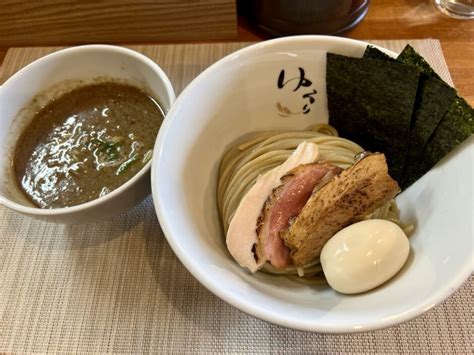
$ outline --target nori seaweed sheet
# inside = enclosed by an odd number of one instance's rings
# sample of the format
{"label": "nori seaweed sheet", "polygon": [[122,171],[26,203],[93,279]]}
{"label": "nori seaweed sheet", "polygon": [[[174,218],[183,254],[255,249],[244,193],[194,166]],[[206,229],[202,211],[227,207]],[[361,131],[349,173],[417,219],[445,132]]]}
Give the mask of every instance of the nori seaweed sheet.
{"label": "nori seaweed sheet", "polygon": [[326,75],[329,118],[329,123],[335,127],[343,137],[355,141],[365,149],[375,152],[383,152],[387,158],[390,174],[395,180],[400,181],[407,153],[411,119],[418,86],[419,72],[416,68],[398,63],[365,58],[353,58],[327,53],[327,71]]}
{"label": "nori seaweed sheet", "polygon": [[456,90],[444,82],[421,72],[414,114],[412,120],[412,128],[415,134],[423,136],[423,141],[417,143],[422,143],[422,148],[427,142],[429,137],[437,126],[444,115],[447,111],[456,96]]}
{"label": "nori seaweed sheet", "polygon": [[[462,98],[457,95],[455,90],[442,80],[421,55],[416,52],[411,46],[407,45],[396,59],[401,62],[418,68],[422,73],[420,79],[420,87],[418,95],[414,126],[410,138],[410,147],[405,169],[402,179],[402,188],[405,189],[426,173],[439,161],[474,133],[474,119],[473,108]],[[423,99],[431,95],[431,100],[424,105]]]}
{"label": "nori seaweed sheet", "polygon": [[431,169],[434,165],[468,138],[474,133],[474,109],[462,98],[457,96],[453,101],[443,118],[431,136],[428,142],[424,148],[420,158],[414,161],[409,175],[405,175],[403,183],[403,187],[407,187],[413,183]]}
{"label": "nori seaweed sheet", "polygon": [[412,128],[410,134],[410,139],[408,153],[401,183],[402,187],[408,187],[409,181],[413,180],[410,176],[418,175],[419,163],[423,156],[424,149],[433,133],[452,103],[456,96],[456,91],[451,87],[442,81],[422,73],[420,77],[417,99],[415,103],[415,110],[412,119]]}
{"label": "nori seaweed sheet", "polygon": [[418,68],[422,72],[426,74],[431,77],[435,78],[442,81],[441,77],[437,74],[421,55],[416,52],[410,45],[406,45],[402,51],[397,58],[397,61]]}
{"label": "nori seaweed sheet", "polygon": [[446,155],[468,138],[474,133],[474,110],[462,97],[457,97],[454,101],[433,134],[427,147],[426,151],[429,165],[434,165],[440,159],[438,158],[439,154]]}
{"label": "nori seaweed sheet", "polygon": [[[452,127],[450,122],[454,119],[455,112],[463,117],[469,117],[468,111],[472,110],[467,103],[456,95],[456,91],[441,79],[421,55],[416,52],[411,46],[407,45],[398,56],[396,60],[401,63],[417,68],[420,72],[420,76],[415,107],[412,118],[409,147],[401,183],[402,188],[406,188],[428,171],[452,149],[461,143],[450,136],[455,133],[450,129],[444,133],[445,126]],[[394,60],[382,52],[371,46],[367,46],[364,57],[388,61]],[[466,122],[461,118],[455,123],[460,126],[465,126]],[[470,128],[463,127],[460,131],[467,132]],[[467,138],[470,134],[460,136]],[[436,131],[436,135],[432,134]],[[445,142],[442,140],[450,140]],[[446,149],[449,145],[450,149]]]}
{"label": "nori seaweed sheet", "polygon": [[[369,137],[357,137],[364,134],[349,132],[355,129],[361,131],[363,124],[356,124],[348,118],[337,118],[341,113],[330,112],[334,110],[343,111],[342,107],[338,107],[337,101],[357,107],[359,112],[353,117],[361,117],[364,110],[359,108],[364,104],[358,104],[355,100],[360,100],[360,96],[354,95],[354,101],[347,92],[357,91],[360,83],[359,77],[352,78],[349,70],[346,85],[352,84],[356,86],[352,88],[340,86],[334,90],[341,90],[346,92],[334,101],[329,96],[335,98],[338,94],[329,89],[332,74],[327,77],[328,85],[328,106],[330,113],[330,123],[336,125],[338,120],[350,122],[342,123],[338,129],[342,135],[354,140],[359,143],[367,149],[375,150],[368,147],[375,146],[386,140],[386,146],[376,150],[386,153],[391,174],[395,178],[401,183],[402,188],[406,188],[421,177],[446,155],[474,133],[474,110],[465,100],[456,95],[456,91],[443,81],[422,56],[417,53],[411,46],[407,45],[397,58],[397,63],[404,64],[412,68],[416,68],[420,74],[416,98],[412,112],[409,137],[409,148],[405,161],[404,173],[398,179],[399,167],[390,166],[393,162],[392,154],[399,154],[402,150],[399,146],[403,140],[395,138],[393,134],[389,140],[379,136],[375,136],[373,145],[363,142]],[[393,63],[394,59],[372,46],[368,46],[364,54],[364,59],[370,59],[388,64]],[[385,130],[389,131],[388,127],[382,128],[387,121],[376,122],[372,121],[368,124],[376,126],[367,135]],[[367,88],[364,82],[360,87],[361,92]],[[377,116],[376,109],[368,111]],[[395,164],[402,159],[397,157]],[[382,116],[387,113],[379,111]],[[401,119],[402,125],[406,122]],[[347,111],[347,115],[353,114]]]}
{"label": "nori seaweed sheet", "polygon": [[418,170],[418,161],[421,157],[423,150],[431,135],[438,125],[440,121],[454,99],[456,94],[455,90],[440,80],[431,75],[432,71],[431,67],[416,53],[412,47],[406,46],[397,59],[392,58],[376,48],[370,45],[366,47],[363,57],[387,61],[395,61],[415,67],[420,71],[420,75],[416,99],[410,126],[411,127],[409,145],[406,161],[400,184],[404,186],[404,179]]}
{"label": "nori seaweed sheet", "polygon": [[[442,81],[426,61],[408,44],[396,59],[389,56],[376,48],[372,46],[368,45],[364,53],[363,58],[369,58],[387,61],[395,61],[415,67],[421,72],[414,112],[412,118],[411,127],[415,128],[414,137],[416,142],[416,146],[423,148],[431,134],[437,126],[442,117],[446,112],[449,106],[454,99],[456,94],[454,89]],[[421,137],[421,141],[416,139]]]}
{"label": "nori seaweed sheet", "polygon": [[[425,60],[422,56],[417,53],[410,45],[406,45],[396,60],[401,63],[415,67],[421,72],[415,109],[412,119],[412,127],[415,131],[415,139],[418,135],[423,137],[423,141],[417,141],[417,143],[422,149],[427,142],[429,137],[434,130],[456,96],[456,91],[442,80]],[[421,122],[417,123],[420,118]]]}
{"label": "nori seaweed sheet", "polygon": [[381,60],[392,61],[396,61],[396,59],[391,57],[378,49],[370,45],[368,45],[364,53],[363,58],[377,59]]}

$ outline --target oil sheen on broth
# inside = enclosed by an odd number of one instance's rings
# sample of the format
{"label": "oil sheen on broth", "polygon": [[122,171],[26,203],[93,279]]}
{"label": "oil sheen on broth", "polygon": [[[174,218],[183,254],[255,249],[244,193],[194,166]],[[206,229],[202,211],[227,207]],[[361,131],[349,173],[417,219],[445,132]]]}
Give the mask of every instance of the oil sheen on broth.
{"label": "oil sheen on broth", "polygon": [[111,81],[86,85],[72,90],[51,101],[36,113],[30,124],[23,131],[16,144],[13,160],[13,167],[17,182],[30,201],[42,208],[58,208],[72,206],[90,201],[106,194],[122,185],[139,171],[151,157],[153,145],[164,116],[163,112],[156,100],[142,90],[130,85]]}

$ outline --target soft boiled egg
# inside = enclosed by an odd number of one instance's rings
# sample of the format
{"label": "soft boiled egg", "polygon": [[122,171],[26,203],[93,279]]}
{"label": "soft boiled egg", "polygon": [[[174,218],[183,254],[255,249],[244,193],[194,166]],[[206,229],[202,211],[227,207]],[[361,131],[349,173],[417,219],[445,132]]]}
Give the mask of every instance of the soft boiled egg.
{"label": "soft boiled egg", "polygon": [[408,257],[410,247],[407,237],[401,228],[396,224],[387,220],[375,219],[358,222],[339,231],[324,245],[320,257],[321,264],[328,283],[336,291],[347,294],[355,294],[370,290],[382,284],[394,276],[404,265]]}

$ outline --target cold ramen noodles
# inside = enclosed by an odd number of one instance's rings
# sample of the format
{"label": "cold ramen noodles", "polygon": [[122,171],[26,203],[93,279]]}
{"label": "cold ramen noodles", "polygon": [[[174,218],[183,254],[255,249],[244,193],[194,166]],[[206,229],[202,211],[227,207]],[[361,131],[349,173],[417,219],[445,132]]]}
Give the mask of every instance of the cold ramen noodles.
{"label": "cold ramen noodles", "polygon": [[155,139],[164,116],[163,112],[155,98],[135,86],[119,82],[105,81],[75,88],[61,95],[47,104],[39,110],[17,140],[13,158],[13,168],[16,180],[27,198],[39,208],[57,208],[73,206],[84,203],[105,195],[123,184],[137,173],[150,160]]}
{"label": "cold ramen noodles", "polygon": [[[340,265],[328,264],[328,272],[321,263],[326,243],[336,234],[348,226],[364,228],[364,224],[355,223],[367,220],[379,221],[371,226],[381,230],[381,234],[365,241],[383,246],[373,250],[375,259],[378,251],[383,256],[391,252],[396,259],[388,269],[382,282],[393,276],[402,267],[408,256],[409,247],[406,235],[412,228],[400,222],[396,205],[393,199],[400,189],[396,181],[390,177],[384,154],[364,152],[363,148],[351,141],[338,137],[336,130],[328,125],[322,124],[305,131],[265,132],[257,134],[248,140],[231,148],[222,159],[219,173],[218,192],[218,203],[229,251],[239,265],[252,272],[261,271],[274,274],[282,274],[295,280],[313,284],[325,282],[325,275],[331,274],[333,279],[328,279],[330,286],[345,276],[329,270],[337,270]],[[344,293],[359,293],[375,287],[369,280],[360,280],[351,289],[333,287]],[[328,253],[341,254],[334,243]],[[342,235],[339,239],[343,245],[351,242]],[[398,246],[397,250],[390,250],[391,246]],[[364,279],[366,272],[360,275]]]}

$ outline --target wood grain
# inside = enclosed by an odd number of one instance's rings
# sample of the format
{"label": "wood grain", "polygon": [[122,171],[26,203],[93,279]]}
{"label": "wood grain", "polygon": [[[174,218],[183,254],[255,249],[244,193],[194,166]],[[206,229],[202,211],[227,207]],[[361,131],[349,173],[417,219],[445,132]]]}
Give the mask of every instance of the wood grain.
{"label": "wood grain", "polygon": [[3,60],[8,50],[8,47],[0,47],[0,68],[1,70],[1,66],[3,62]]}
{"label": "wood grain", "polygon": [[236,38],[236,9],[234,0],[206,0],[194,1],[190,0],[144,1],[105,0],[99,1],[63,1],[59,0],[31,1],[2,0],[0,7],[0,46],[18,46],[76,44],[93,42],[124,43],[155,41],[169,41],[227,39]]}
{"label": "wood grain", "polygon": [[[431,4],[431,0],[377,0],[371,2],[367,15],[361,23],[351,31],[344,35],[348,37],[358,39],[406,39],[435,38],[440,40],[446,61],[455,85],[461,95],[467,99],[470,104],[474,106],[474,25],[472,21],[454,20],[438,13]],[[270,38],[264,34],[259,32],[241,16],[238,24],[237,41],[259,41]],[[0,64],[9,46],[21,46],[21,43],[16,42],[6,45],[0,44]],[[165,39],[156,37],[147,41],[141,41],[148,44],[164,43]],[[215,36],[204,37],[198,40],[211,41]],[[50,44],[57,45],[61,42],[51,40]],[[4,5],[0,13],[0,17],[4,16]],[[120,44],[124,44],[128,41],[116,41]],[[3,4],[13,1],[4,0]]]}
{"label": "wood grain", "polygon": [[365,19],[357,26],[352,30],[345,34],[348,37],[360,39],[368,38],[381,39],[392,39],[435,38],[444,41],[474,41],[474,26],[472,21],[458,20],[450,18],[441,14],[435,9],[430,0],[379,0],[372,1]]}

